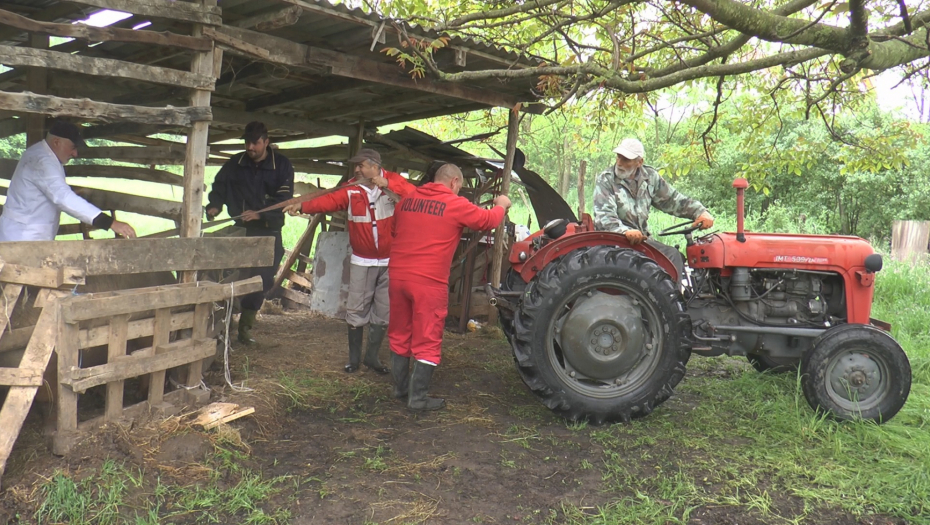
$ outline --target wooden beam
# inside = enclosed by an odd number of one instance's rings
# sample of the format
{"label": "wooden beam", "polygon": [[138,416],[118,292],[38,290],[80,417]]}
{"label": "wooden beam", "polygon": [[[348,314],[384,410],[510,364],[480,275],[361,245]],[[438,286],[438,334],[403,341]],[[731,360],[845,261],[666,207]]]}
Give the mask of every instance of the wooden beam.
{"label": "wooden beam", "polygon": [[[111,317],[109,324],[107,363],[114,363],[127,355],[128,325],[129,317],[128,313]],[[105,420],[115,421],[121,418],[122,414],[124,397],[124,381],[113,381],[106,384]]]}
{"label": "wooden beam", "polygon": [[[21,430],[24,421],[33,403],[38,386],[11,386],[0,411],[0,475],[1,477],[14,444]],[[22,357],[20,368],[27,370],[35,370],[42,374],[46,368],[52,353],[55,348],[58,334],[58,308],[57,299],[52,299],[39,316],[34,333]]]}
{"label": "wooden beam", "polygon": [[143,164],[180,164],[184,162],[186,149],[186,144],[177,143],[172,145],[164,146],[148,146],[144,147],[120,146],[92,147],[84,148],[79,150],[79,157],[86,159],[105,159]]}
{"label": "wooden beam", "polygon": [[181,221],[181,203],[179,202],[140,196],[93,188],[88,188],[72,186],[73,190],[80,196],[101,209],[108,210],[117,210],[163,218],[174,221]]}
{"label": "wooden beam", "polygon": [[42,33],[50,35],[80,39],[96,42],[116,41],[176,47],[198,51],[206,51],[212,49],[213,45],[211,39],[203,37],[195,37],[166,32],[160,32],[141,30],[124,29],[112,27],[96,27],[83,24],[71,24],[44,22],[33,20],[5,10],[0,10],[0,25],[12,27],[33,33]]}
{"label": "wooden beam", "polygon": [[84,127],[81,131],[82,136],[85,140],[89,139],[113,137],[119,135],[136,135],[143,136],[158,133],[173,128],[170,126],[166,126],[154,124],[143,124],[127,122],[116,122],[114,123]]}
{"label": "wooden beam", "polygon": [[0,385],[6,386],[39,387],[43,385],[43,376],[44,370],[12,368],[0,368]]}
{"label": "wooden beam", "polygon": [[372,85],[371,83],[352,79],[323,77],[317,85],[303,85],[274,94],[260,96],[250,99],[246,104],[245,111],[255,111],[280,105],[293,104],[300,101],[307,100],[320,96],[335,93],[341,93],[358,88]]}
{"label": "wooden beam", "polygon": [[5,263],[0,271],[0,282],[26,285],[47,288],[58,288],[64,285],[74,286],[85,283],[84,269],[69,267],[44,268]]}
{"label": "wooden beam", "polygon": [[[91,294],[61,298],[61,311],[62,319],[69,323],[98,318],[105,318],[122,314],[129,314],[151,310],[167,309],[172,307],[224,300],[262,290],[262,277],[257,276],[244,280],[224,284],[203,282],[198,286],[169,285],[153,291],[143,288],[129,294],[98,298]],[[165,330],[170,326],[170,319],[166,319]]]}
{"label": "wooden beam", "polygon": [[[0,296],[2,300],[2,304],[0,304],[0,322],[0,338],[9,325],[12,313],[15,306],[18,301],[24,285],[11,283],[2,285],[2,296]],[[8,255],[4,253],[5,258],[4,265],[10,259]]]}
{"label": "wooden beam", "polygon": [[4,109],[29,113],[42,113],[53,117],[64,116],[80,117],[105,121],[122,120],[152,124],[159,124],[189,127],[193,121],[211,121],[211,112],[209,107],[169,108],[153,108],[140,106],[120,105],[96,102],[86,99],[72,99],[25,93],[0,92],[0,109]]}
{"label": "wooden beam", "polygon": [[258,112],[253,113],[225,108],[214,107],[212,112],[213,122],[243,126],[252,121],[257,120],[264,122],[269,130],[284,130],[310,134],[316,137],[338,135],[349,135],[354,133],[354,127],[336,123],[318,122],[302,118],[282,116]]}
{"label": "wooden beam", "polygon": [[198,4],[186,2],[178,2],[171,0],[69,0],[70,2],[106,9],[126,12],[138,15],[212,25],[222,25],[222,10],[216,7],[204,7]]}
{"label": "wooden beam", "polygon": [[254,16],[234,22],[230,25],[241,28],[250,28],[260,32],[265,32],[293,25],[298,21],[302,11],[301,7],[292,6],[283,9]]}
{"label": "wooden beam", "polygon": [[35,266],[68,266],[84,268],[87,275],[126,274],[167,271],[226,269],[271,266],[273,255],[273,239],[269,237],[232,237],[228,238],[156,239],[143,239],[125,240],[119,239],[68,241],[35,241],[7,242],[3,244],[3,258],[8,263]]}
{"label": "wooden beam", "polygon": [[95,76],[122,78],[172,86],[212,90],[214,86],[214,77],[162,67],[138,64],[119,60],[74,55],[45,49],[38,49],[15,46],[0,45],[0,63],[10,67],[23,66],[62,70]]}

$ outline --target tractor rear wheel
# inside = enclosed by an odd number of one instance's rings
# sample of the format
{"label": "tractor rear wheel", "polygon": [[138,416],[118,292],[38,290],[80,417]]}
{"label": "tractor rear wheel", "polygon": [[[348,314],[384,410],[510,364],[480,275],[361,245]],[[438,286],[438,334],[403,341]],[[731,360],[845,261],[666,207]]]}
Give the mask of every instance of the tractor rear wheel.
{"label": "tractor rear wheel", "polygon": [[911,369],[906,355],[898,343],[887,333],[873,326],[856,324],[847,324],[834,327],[819,336],[802,358],[801,367],[803,392],[810,405],[815,409],[839,420],[871,420],[879,423],[890,420],[903,406],[908,397],[911,383]]}
{"label": "tractor rear wheel", "polygon": [[674,388],[683,378],[690,351],[691,321],[678,288],[665,271],[649,258],[632,250],[608,246],[594,246],[575,250],[547,265],[528,285],[514,317],[512,345],[519,371],[525,383],[551,410],[572,421],[585,420],[597,423],[625,421],[646,415],[671,396]]}

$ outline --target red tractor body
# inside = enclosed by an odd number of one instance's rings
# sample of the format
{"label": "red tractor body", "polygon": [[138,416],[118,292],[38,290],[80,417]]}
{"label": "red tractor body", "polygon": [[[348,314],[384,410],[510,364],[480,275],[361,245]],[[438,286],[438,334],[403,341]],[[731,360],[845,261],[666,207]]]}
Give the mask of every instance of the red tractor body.
{"label": "red tractor body", "polygon": [[618,421],[646,415],[671,395],[673,387],[684,377],[685,365],[692,354],[746,356],[757,370],[774,372],[799,371],[803,390],[812,407],[839,419],[868,419],[880,422],[895,416],[909,394],[911,372],[905,353],[887,332],[891,326],[870,318],[875,276],[883,262],[866,241],[857,237],[743,232],[742,199],[746,182],[739,179],[733,184],[737,189],[737,232],[711,233],[692,239],[690,221],[658,235],[684,234],[686,241],[686,268],[668,258],[651,241],[633,247],[622,234],[595,230],[589,215],[577,223],[559,219],[512,247],[509,257],[511,267],[499,290],[490,290],[523,380],[549,407],[571,420]]}

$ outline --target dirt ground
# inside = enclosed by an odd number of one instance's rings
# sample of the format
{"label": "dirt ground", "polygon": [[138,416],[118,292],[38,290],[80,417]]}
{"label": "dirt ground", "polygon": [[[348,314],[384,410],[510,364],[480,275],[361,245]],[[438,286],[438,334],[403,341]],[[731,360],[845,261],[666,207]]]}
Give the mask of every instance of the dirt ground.
{"label": "dirt ground", "polygon": [[[287,508],[294,524],[428,523],[433,524],[494,523],[574,523],[580,513],[597,516],[597,508],[633,494],[604,472],[604,448],[587,432],[582,432],[549,413],[523,385],[514,367],[507,343],[493,330],[462,335],[446,332],[443,361],[434,376],[431,394],[446,398],[448,409],[425,415],[410,414],[391,394],[390,375],[380,376],[367,370],[345,375],[345,323],[304,313],[264,314],[253,333],[260,343],[251,347],[235,346],[231,357],[235,382],[245,380],[254,392],[232,392],[216,369],[207,374],[213,400],[231,401],[256,408],[256,413],[230,424],[246,453],[243,463],[268,478],[285,475],[288,480],[264,507]],[[59,470],[79,476],[81,472],[96,469],[108,458],[134,465],[183,485],[203,476],[202,458],[211,452],[215,434],[183,427],[179,418],[100,431],[66,458],[53,457],[43,443],[41,418],[33,415],[18,442],[4,478],[0,506],[0,523],[27,523],[37,507],[38,486]],[[689,523],[751,524],[784,522],[742,507],[700,507],[691,513]],[[632,471],[672,468],[679,459],[674,451],[661,449],[661,435],[630,449],[628,458]],[[808,514],[808,523],[894,523],[880,518],[863,519],[827,509]],[[689,408],[698,401],[680,393],[663,405],[663,416],[684,423]],[[795,516],[805,505],[800,499],[784,497],[774,499],[776,515]],[[388,361],[387,344],[382,349],[382,361]]]}

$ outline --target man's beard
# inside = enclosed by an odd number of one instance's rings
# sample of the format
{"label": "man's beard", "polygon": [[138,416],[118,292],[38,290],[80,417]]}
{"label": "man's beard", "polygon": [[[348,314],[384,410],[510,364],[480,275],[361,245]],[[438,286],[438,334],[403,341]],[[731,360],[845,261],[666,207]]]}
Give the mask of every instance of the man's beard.
{"label": "man's beard", "polygon": [[633,168],[625,169],[615,165],[615,173],[618,178],[623,179],[627,179],[632,178],[638,168]]}

